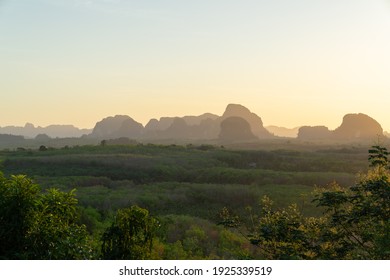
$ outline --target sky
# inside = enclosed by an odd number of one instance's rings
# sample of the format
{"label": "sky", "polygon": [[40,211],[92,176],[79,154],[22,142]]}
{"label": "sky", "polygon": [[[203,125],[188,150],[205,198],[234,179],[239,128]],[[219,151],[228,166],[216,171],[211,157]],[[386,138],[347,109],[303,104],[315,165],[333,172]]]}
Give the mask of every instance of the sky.
{"label": "sky", "polygon": [[262,118],[264,125],[276,125],[290,128],[303,125],[325,125],[332,129],[338,127],[346,113],[364,113],[376,119],[386,131],[390,131],[390,0],[198,0],[194,1],[176,0],[0,0],[0,126],[13,125],[23,126],[27,122],[42,126],[53,124],[72,124],[81,128],[91,128],[103,118],[119,114],[128,115],[145,125],[149,119],[165,116],[199,115],[206,112],[222,115],[228,103],[242,104]]}

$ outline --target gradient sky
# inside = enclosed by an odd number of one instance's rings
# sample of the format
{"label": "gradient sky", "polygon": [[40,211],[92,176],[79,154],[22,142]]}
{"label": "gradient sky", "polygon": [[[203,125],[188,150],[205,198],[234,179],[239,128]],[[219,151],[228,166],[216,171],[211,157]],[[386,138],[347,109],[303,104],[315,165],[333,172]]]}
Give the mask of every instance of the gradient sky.
{"label": "gradient sky", "polygon": [[385,130],[390,131],[390,0],[198,0],[194,1],[174,0],[0,0],[0,126],[23,125],[28,122],[43,126],[51,124],[73,124],[82,128],[92,128],[96,122],[109,115],[126,114],[145,125],[151,117],[197,115],[207,112],[221,115],[229,102],[242,104],[260,116],[265,124],[292,127],[303,125],[325,125],[332,129],[340,125],[344,114],[361,112],[369,115],[381,123]]}

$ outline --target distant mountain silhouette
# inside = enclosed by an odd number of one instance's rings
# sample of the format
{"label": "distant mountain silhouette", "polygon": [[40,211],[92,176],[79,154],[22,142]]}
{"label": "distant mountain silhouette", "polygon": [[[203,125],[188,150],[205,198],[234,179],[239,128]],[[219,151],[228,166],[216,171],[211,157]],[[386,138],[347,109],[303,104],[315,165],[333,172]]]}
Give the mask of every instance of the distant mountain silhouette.
{"label": "distant mountain silhouette", "polygon": [[210,119],[211,120],[215,120],[220,117],[219,116],[214,114],[208,113],[204,113],[204,114],[197,116],[184,116],[183,118],[188,125],[192,126],[196,125],[200,125],[202,122]]}
{"label": "distant mountain silhouette", "polygon": [[327,127],[323,126],[303,126],[299,128],[299,131],[297,137],[298,139],[307,140],[318,140],[325,139],[323,140],[329,139],[332,137],[332,133]]}
{"label": "distant mountain silhouette", "polygon": [[99,138],[118,138],[122,137],[135,138],[139,138],[143,131],[143,125],[135,121],[131,117],[124,115],[117,115],[113,117],[107,117],[97,123],[96,124],[91,134],[92,137]]}
{"label": "distant mountain silhouette", "polygon": [[241,142],[259,140],[253,133],[249,122],[242,118],[235,116],[231,116],[233,117],[228,117],[224,119],[221,123],[221,130],[219,136],[219,140],[226,142]]}
{"label": "distant mountain silhouette", "polygon": [[236,117],[240,117],[248,122],[250,126],[252,133],[259,138],[272,138],[273,136],[271,133],[264,128],[261,118],[254,113],[250,112],[250,110],[243,106],[238,104],[229,104],[226,109],[222,117],[222,120],[226,119],[226,118],[234,116]]}
{"label": "distant mountain silhouette", "polygon": [[[301,140],[326,140],[337,141],[374,140],[379,136],[390,135],[383,130],[380,124],[372,118],[362,113],[345,115],[341,125],[333,131],[324,126],[306,126],[289,129],[275,126],[264,127],[262,119],[247,108],[239,104],[228,104],[222,115],[207,113],[197,116],[171,117],[162,117],[158,119],[151,119],[145,126],[126,115],[109,116],[97,122],[93,129],[79,129],[71,125],[52,125],[45,127],[36,127],[29,122],[23,127],[12,126],[0,127],[3,143],[18,143],[26,137],[26,141],[36,141],[30,143],[60,143],[55,138],[78,138],[83,139],[87,142],[123,138],[121,141],[126,138],[139,141],[157,141],[161,139],[165,142],[170,140],[193,141],[246,141],[259,139],[271,139],[281,137],[296,137]],[[16,138],[12,138],[12,135],[20,135]]]}
{"label": "distant mountain silhouette", "polygon": [[358,114],[348,114],[344,116],[342,123],[339,127],[334,130],[333,134],[333,138],[338,139],[346,140],[363,139],[375,139],[379,136],[383,136],[383,130],[381,126],[377,121],[365,114],[360,113]]}
{"label": "distant mountain silhouette", "polygon": [[145,131],[162,131],[168,129],[172,124],[175,118],[176,117],[162,117],[158,120],[156,119],[152,119],[146,124],[145,129]]}
{"label": "distant mountain silhouette", "polygon": [[180,139],[189,139],[190,133],[191,133],[190,128],[186,122],[183,118],[175,117],[176,118],[173,118],[171,125],[161,134],[165,137],[163,138]]}
{"label": "distant mountain silhouette", "polygon": [[240,117],[248,123],[251,131],[254,135],[260,138],[271,138],[274,136],[266,130],[260,117],[250,111],[244,106],[236,104],[229,104],[222,116],[214,115],[216,114],[206,113],[199,116],[169,117],[163,117],[159,120],[155,119],[151,119],[145,127],[143,138],[146,139],[182,139],[195,140],[216,139],[220,138],[221,126],[223,121],[230,117]]}
{"label": "distant mountain silhouette", "polygon": [[268,131],[276,136],[281,137],[286,137],[295,138],[298,136],[298,132],[300,127],[290,128],[281,127],[277,126],[274,126],[270,125],[272,126],[267,126],[264,128],[268,130]]}
{"label": "distant mountain silhouette", "polygon": [[330,131],[327,127],[323,126],[316,126],[314,127],[304,126],[299,129],[298,139],[307,140],[339,140],[343,141],[366,140],[375,140],[379,136],[384,136],[382,127],[377,121],[365,114],[360,113],[358,114],[348,114],[343,117],[343,120],[341,125],[333,131]]}
{"label": "distant mountain silhouette", "polygon": [[143,131],[144,128],[142,124],[135,121],[131,118],[130,118],[123,121],[122,124],[117,132],[113,136],[117,137],[121,137],[138,138],[142,135]]}
{"label": "distant mountain silhouette", "polygon": [[72,125],[50,125],[46,127],[39,127],[41,126],[36,127],[30,123],[26,123],[25,127],[12,126],[0,127],[0,133],[6,134],[19,135],[29,138],[34,138],[40,134],[45,134],[52,138],[79,137],[86,134],[90,134],[92,130],[90,129],[80,129]]}
{"label": "distant mountain silhouette", "polygon": [[219,118],[219,116],[210,113],[206,113],[199,116],[170,117],[161,117],[160,120],[155,119],[151,119],[145,127],[144,132],[144,139],[172,139],[176,138],[181,139],[212,139],[216,138],[220,128],[215,128],[216,125],[215,120]]}
{"label": "distant mountain silhouette", "polygon": [[[147,124],[145,127],[146,132],[147,131],[162,131],[168,129],[173,123],[175,119],[180,118],[178,117],[161,117],[160,120],[155,119],[151,119]],[[216,115],[210,113],[206,113],[199,116],[185,116],[180,119],[183,119],[188,126],[194,126],[199,125],[204,121],[211,119],[212,121],[220,117]]]}

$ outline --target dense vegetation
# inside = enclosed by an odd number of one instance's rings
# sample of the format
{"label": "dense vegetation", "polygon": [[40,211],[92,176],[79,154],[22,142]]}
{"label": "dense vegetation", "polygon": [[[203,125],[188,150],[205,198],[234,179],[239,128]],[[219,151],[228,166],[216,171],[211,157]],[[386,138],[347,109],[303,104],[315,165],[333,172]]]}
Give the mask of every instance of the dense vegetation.
{"label": "dense vegetation", "polygon": [[279,210],[273,209],[271,200],[266,196],[262,199],[262,209],[257,217],[251,213],[251,223],[243,228],[238,217],[230,214],[228,209],[224,208],[221,213],[224,226],[244,230],[249,241],[253,244],[260,247],[265,255],[269,258],[286,259],[390,259],[390,175],[387,149],[379,146],[374,146],[370,151],[369,159],[371,168],[366,174],[360,176],[358,182],[349,188],[344,188],[335,183],[317,191],[314,201],[324,209],[324,215],[320,217],[306,217],[301,214],[296,204],[292,204],[288,208]]}
{"label": "dense vegetation", "polygon": [[[5,175],[0,177],[0,257],[15,259],[230,259],[264,258],[277,259],[295,258],[300,259],[389,258],[388,232],[389,185],[386,150],[372,149],[370,160],[373,166],[368,170],[367,147],[319,147],[295,149],[234,150],[208,145],[170,146],[133,144],[121,146],[102,145],[0,152],[1,169]],[[313,193],[315,186],[323,186],[322,190]],[[356,181],[356,173],[365,173],[360,178]],[[376,186],[379,193],[373,192]]]}

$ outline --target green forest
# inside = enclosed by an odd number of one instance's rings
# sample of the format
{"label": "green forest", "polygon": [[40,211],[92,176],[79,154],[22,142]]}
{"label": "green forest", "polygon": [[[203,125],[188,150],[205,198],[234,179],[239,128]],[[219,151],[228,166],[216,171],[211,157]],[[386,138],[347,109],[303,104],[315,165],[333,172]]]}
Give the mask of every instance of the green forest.
{"label": "green forest", "polygon": [[126,145],[109,145],[102,144],[57,148],[21,149],[0,151],[0,259],[140,259],[377,259],[390,259],[390,175],[387,149],[381,145],[315,145],[269,144],[258,147],[237,148],[212,145],[164,145],[135,143]]}

